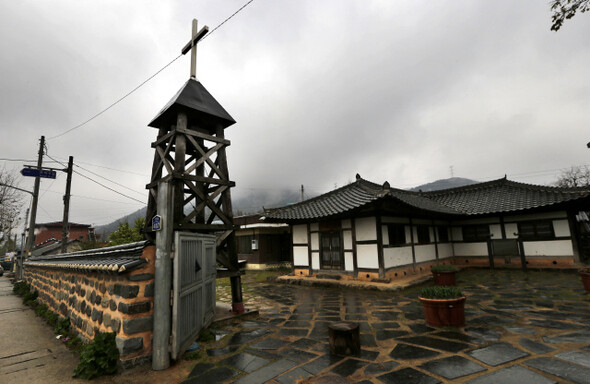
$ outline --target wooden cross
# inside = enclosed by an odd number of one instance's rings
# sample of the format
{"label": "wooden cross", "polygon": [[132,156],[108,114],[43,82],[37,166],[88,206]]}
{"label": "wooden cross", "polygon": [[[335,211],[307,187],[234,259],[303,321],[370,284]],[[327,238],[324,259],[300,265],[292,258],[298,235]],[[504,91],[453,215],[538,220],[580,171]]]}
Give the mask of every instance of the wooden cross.
{"label": "wooden cross", "polygon": [[192,28],[191,39],[182,49],[182,55],[186,54],[190,49],[191,53],[191,63],[190,74],[191,78],[196,78],[196,65],[197,43],[209,32],[208,26],[204,26],[201,30],[197,32],[198,28],[198,21],[195,19],[193,19],[192,24]]}

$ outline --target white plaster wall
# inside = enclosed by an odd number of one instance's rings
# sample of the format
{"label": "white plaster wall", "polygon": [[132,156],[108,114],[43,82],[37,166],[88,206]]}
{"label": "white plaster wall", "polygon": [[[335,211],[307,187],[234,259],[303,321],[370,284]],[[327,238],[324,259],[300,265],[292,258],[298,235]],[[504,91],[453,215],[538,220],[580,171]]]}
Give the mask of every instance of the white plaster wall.
{"label": "white plaster wall", "polygon": [[351,252],[345,252],[344,254],[345,270],[348,271],[354,271],[353,258],[353,253]]}
{"label": "white plaster wall", "polygon": [[292,227],[293,231],[292,238],[293,236],[293,243],[296,244],[307,244],[308,240],[307,239],[307,225],[303,224],[304,225],[295,225]]}
{"label": "white plaster wall", "polygon": [[319,250],[319,233],[311,233],[311,237],[310,235],[311,241],[311,249],[317,251]]}
{"label": "white plaster wall", "polygon": [[384,248],[384,265],[385,269],[399,266],[411,264],[413,263],[411,246],[405,246],[407,247]]}
{"label": "white plaster wall", "polygon": [[455,252],[455,256],[488,256],[488,252],[487,243],[455,243],[454,246]]}
{"label": "white plaster wall", "polygon": [[415,247],[416,263],[428,261],[437,259],[436,258],[436,252],[434,244],[430,244],[426,245],[416,245]]}
{"label": "white plaster wall", "polygon": [[310,231],[319,231],[319,223],[313,223],[311,224],[310,225]]}
{"label": "white plaster wall", "polygon": [[320,268],[320,257],[319,253],[312,253],[311,257],[312,261],[312,269],[315,270],[319,270]]}
{"label": "white plaster wall", "polygon": [[341,223],[342,229],[348,229],[352,228],[352,224],[350,219],[343,219]]}
{"label": "white plaster wall", "polygon": [[377,240],[376,227],[376,217],[369,217],[367,218],[361,218],[355,219],[356,239],[358,241]]}
{"label": "white plaster wall", "polygon": [[365,268],[378,269],[379,266],[378,261],[378,253],[376,244],[357,244],[357,264],[358,268]]}
{"label": "white plaster wall", "polygon": [[434,242],[436,238],[435,229],[434,227],[429,227],[429,238],[431,242]]}
{"label": "white plaster wall", "polygon": [[554,220],[553,223],[554,232],[556,237],[569,237],[571,236],[571,232],[570,232],[568,220]]}
{"label": "white plaster wall", "polygon": [[351,249],[353,248],[352,235],[352,231],[348,230],[344,230],[346,231],[343,231],[343,243],[344,249]]}
{"label": "white plaster wall", "polygon": [[294,266],[308,266],[308,248],[303,246],[294,246],[293,249],[293,260]]}
{"label": "white plaster wall", "polygon": [[501,224],[492,224],[489,226],[490,230],[490,234],[492,234],[492,239],[502,239],[502,237]]}
{"label": "white plaster wall", "polygon": [[[418,240],[417,227],[415,226],[411,226],[411,227],[412,234],[410,236],[414,235],[413,236],[414,244],[417,244]],[[412,237],[410,237],[406,236],[406,239],[412,239]]]}
{"label": "white plaster wall", "polygon": [[572,242],[569,240],[555,240],[553,241],[539,241],[525,242],[523,243],[526,256],[573,256],[573,251]]}
{"label": "white plaster wall", "polygon": [[389,244],[389,239],[387,226],[386,225],[382,225],[382,240],[383,244]]}
{"label": "white plaster wall", "polygon": [[462,228],[460,227],[451,227],[452,240],[455,241],[462,241],[463,239],[462,232]]}
{"label": "white plaster wall", "polygon": [[438,244],[439,258],[439,259],[443,259],[453,257],[453,247],[451,243],[445,243],[441,244]]}
{"label": "white plaster wall", "polygon": [[518,225],[515,223],[507,223],[505,224],[506,238],[509,239],[513,239],[518,237],[514,235],[514,233],[518,233]]}
{"label": "white plaster wall", "polygon": [[[411,236],[412,227],[410,226],[405,226],[405,241],[407,244],[411,244],[412,237]],[[414,237],[415,242],[416,241],[416,237]]]}

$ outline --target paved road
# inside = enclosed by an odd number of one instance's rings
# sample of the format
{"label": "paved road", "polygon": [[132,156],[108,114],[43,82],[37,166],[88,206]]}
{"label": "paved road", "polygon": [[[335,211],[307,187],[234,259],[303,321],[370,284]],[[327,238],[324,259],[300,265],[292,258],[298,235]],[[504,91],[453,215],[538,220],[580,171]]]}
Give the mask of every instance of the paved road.
{"label": "paved road", "polygon": [[86,381],[71,379],[72,373],[78,362],[77,358],[60,341],[56,340],[51,328],[38,318],[30,308],[22,304],[22,299],[12,294],[12,285],[6,277],[0,277],[0,383],[42,383],[46,384],[59,383],[82,383]]}

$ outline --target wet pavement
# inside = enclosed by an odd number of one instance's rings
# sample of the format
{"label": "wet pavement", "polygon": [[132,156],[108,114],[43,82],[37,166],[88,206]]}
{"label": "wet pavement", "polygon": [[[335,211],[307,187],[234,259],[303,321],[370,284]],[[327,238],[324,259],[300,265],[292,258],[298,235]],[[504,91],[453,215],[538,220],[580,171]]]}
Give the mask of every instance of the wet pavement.
{"label": "wet pavement", "polygon": [[[217,341],[203,344],[202,356],[184,383],[357,383],[519,383],[590,383],[590,296],[584,290],[577,274],[570,271],[547,271],[485,270],[463,270],[457,274],[457,283],[466,297],[466,326],[462,328],[431,328],[425,323],[421,305],[417,299],[419,289],[431,283],[398,292],[386,292],[262,283],[250,287],[250,301],[259,308],[259,317],[238,323],[212,327]],[[330,354],[328,339],[328,324],[344,320],[356,322],[360,325],[361,354],[357,356],[335,356]]]}

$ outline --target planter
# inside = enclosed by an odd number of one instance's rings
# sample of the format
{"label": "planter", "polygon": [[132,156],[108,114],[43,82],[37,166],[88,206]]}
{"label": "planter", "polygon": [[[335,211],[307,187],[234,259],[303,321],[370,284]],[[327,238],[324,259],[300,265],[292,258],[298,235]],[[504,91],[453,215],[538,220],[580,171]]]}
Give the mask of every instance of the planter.
{"label": "planter", "polygon": [[590,292],[590,272],[580,271],[579,274],[581,277],[584,288],[587,292]]}
{"label": "planter", "polygon": [[432,271],[433,276],[435,285],[444,286],[453,286],[456,284],[455,281],[455,277],[456,271]]}
{"label": "planter", "polygon": [[434,327],[447,326],[459,327],[465,325],[465,319],[464,304],[467,297],[463,297],[448,299],[431,299],[420,297],[418,298],[422,304],[427,324]]}

